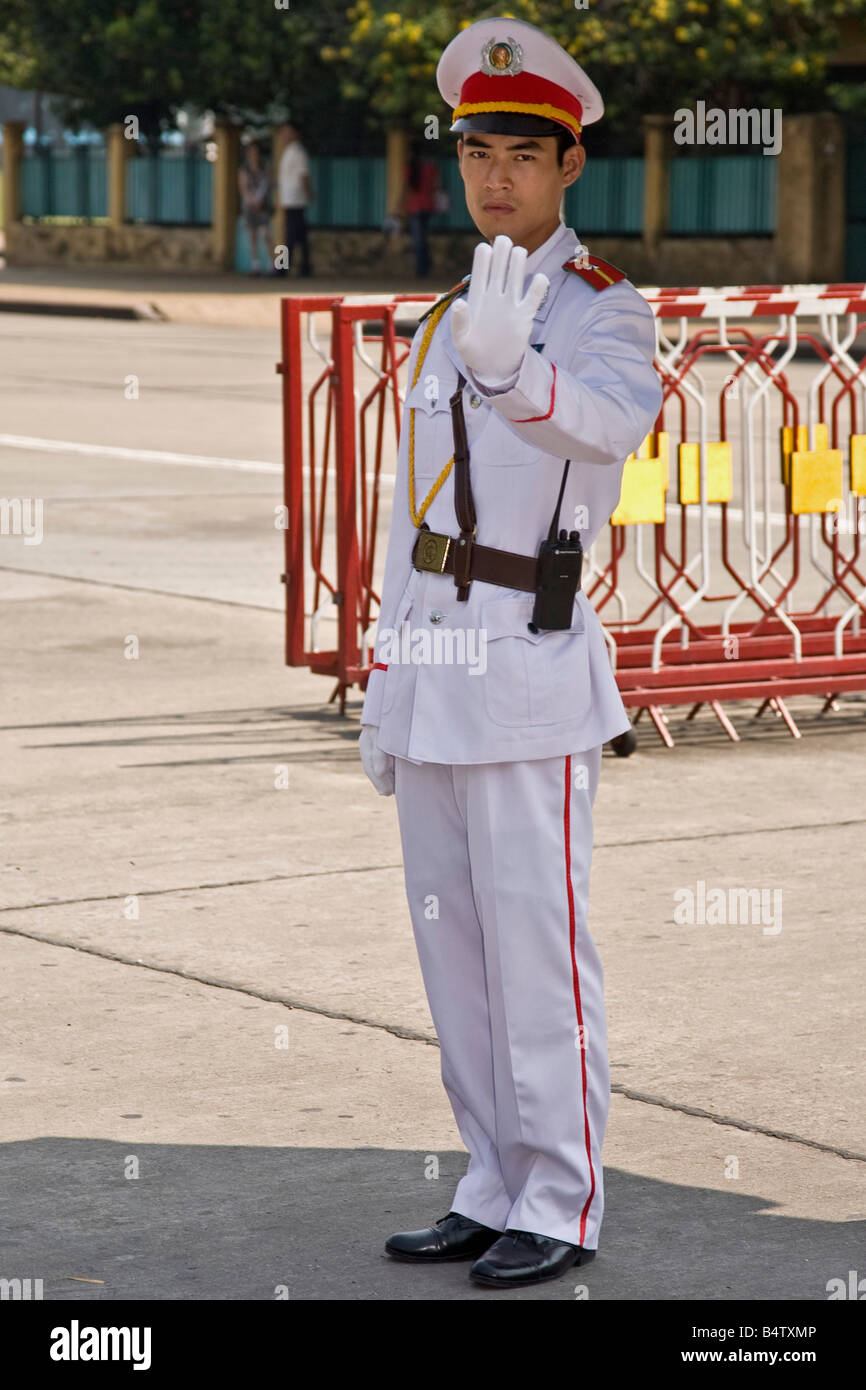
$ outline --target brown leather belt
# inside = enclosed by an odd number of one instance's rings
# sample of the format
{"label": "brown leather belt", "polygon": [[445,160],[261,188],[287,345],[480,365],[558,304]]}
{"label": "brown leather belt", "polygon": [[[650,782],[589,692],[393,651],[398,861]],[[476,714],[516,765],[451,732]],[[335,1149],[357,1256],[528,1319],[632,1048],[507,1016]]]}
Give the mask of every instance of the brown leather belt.
{"label": "brown leather belt", "polygon": [[[539,558],[480,545],[476,541],[476,515],[471,487],[469,448],[463,409],[462,394],[466,378],[458,372],[457,388],[450,399],[454,445],[454,506],[460,534],[457,538],[431,531],[426,522],[422,522],[412,552],[412,564],[416,570],[452,575],[457,589],[457,601],[464,602],[468,599],[471,581],[477,580],[516,590],[537,593],[540,585]],[[555,515],[548,539],[555,542],[560,507],[568,466],[566,461]]]}
{"label": "brown leather belt", "polygon": [[[534,593],[538,586],[538,559],[534,557],[472,543],[470,552],[469,579]],[[431,531],[423,522],[412,550],[412,563],[415,570],[455,575],[455,559],[460,556],[461,548],[466,542],[462,537],[455,538]]]}

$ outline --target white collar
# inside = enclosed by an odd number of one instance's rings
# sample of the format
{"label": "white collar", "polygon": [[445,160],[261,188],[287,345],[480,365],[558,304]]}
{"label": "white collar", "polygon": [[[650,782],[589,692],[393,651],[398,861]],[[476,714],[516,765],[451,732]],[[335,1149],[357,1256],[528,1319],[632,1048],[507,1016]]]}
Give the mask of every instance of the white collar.
{"label": "white collar", "polygon": [[[561,221],[556,229],[546,241],[527,257],[525,268],[525,274],[530,277],[539,269],[542,263],[558,244],[560,240],[574,240],[574,233]],[[563,260],[568,258],[563,256]]]}

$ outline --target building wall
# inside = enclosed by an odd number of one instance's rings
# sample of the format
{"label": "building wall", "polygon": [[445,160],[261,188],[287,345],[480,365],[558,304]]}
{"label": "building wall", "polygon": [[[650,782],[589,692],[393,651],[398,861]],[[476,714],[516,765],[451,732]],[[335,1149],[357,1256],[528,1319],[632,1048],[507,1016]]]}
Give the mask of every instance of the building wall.
{"label": "building wall", "polygon": [[16,222],[8,226],[6,235],[8,264],[19,266],[93,266],[124,263],[135,268],[194,272],[217,269],[210,227],[165,227],[142,225],[111,226],[94,224],[73,226]]}

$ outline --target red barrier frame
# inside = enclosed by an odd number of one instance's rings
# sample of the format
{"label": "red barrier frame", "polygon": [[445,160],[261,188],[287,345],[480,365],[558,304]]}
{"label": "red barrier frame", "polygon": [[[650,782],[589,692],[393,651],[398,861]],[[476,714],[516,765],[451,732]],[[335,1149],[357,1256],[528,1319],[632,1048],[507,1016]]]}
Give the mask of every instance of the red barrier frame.
{"label": "red barrier frame", "polygon": [[[276,370],[282,375],[284,474],[283,495],[289,521],[285,536],[286,662],[337,678],[330,700],[339,696],[341,713],[349,687],[365,688],[371,666],[360,642],[378,597],[373,588],[379,483],[387,404],[392,400],[396,439],[400,432],[398,371],[411,343],[396,334],[395,315],[400,303],[435,300],[433,294],[394,296],[384,303],[345,303],[343,296],[290,296],[281,300],[281,359]],[[659,595],[637,621],[607,623],[617,649],[617,679],[625,706],[649,713],[666,744],[672,745],[659,704],[693,704],[689,718],[707,701],[733,739],[738,737],[718,701],[759,698],[777,708],[796,738],[800,735],[783,702],[785,694],[823,694],[827,710],[837,692],[866,689],[866,638],[847,628],[842,657],[834,656],[832,631],[837,618],[817,615],[819,604],[807,614],[789,614],[802,633],[802,661],[793,661],[790,632],[775,616],[799,576],[799,519],[789,516],[782,544],[760,572],[762,578],[787,547],[792,547],[793,575],[768,607],[731,566],[727,546],[727,511],[723,504],[722,565],[762,611],[756,620],[731,625],[729,635],[679,612],[691,636],[684,649],[677,630],[664,639],[662,668],[653,672],[650,663],[655,630],[640,626],[663,600]],[[303,473],[305,458],[302,319],[309,313],[330,313],[331,355],[308,397],[309,499],[305,510]],[[307,540],[315,581],[314,610],[322,592],[330,592],[338,609],[337,646],[329,651],[313,651],[306,648],[305,572]],[[372,319],[382,323],[382,331],[363,340],[381,346],[379,377],[355,410],[355,325]],[[680,578],[697,588],[685,571],[685,512],[683,508],[679,559],[667,550],[664,522],[655,525],[655,579],[674,611],[681,607],[667,592]],[[707,324],[690,339],[673,375],[662,368],[665,404],[673,395],[686,410],[679,384],[695,360],[725,348],[704,341],[716,328]],[[587,589],[599,613],[612,596],[626,542],[625,528],[612,528],[611,562]],[[332,581],[322,568],[326,490],[332,466],[336,492],[336,575]],[[852,573],[858,579],[859,534],[853,557],[840,554],[838,534],[827,537],[825,516],[821,536],[833,558],[834,591],[855,597],[844,581]],[[780,340],[778,332],[760,336],[732,323],[728,334],[740,336],[739,350],[768,370],[767,345]],[[654,308],[659,317],[690,317],[696,312],[681,290],[670,290]],[[833,368],[842,385],[831,406],[834,443],[839,405],[849,395],[853,427],[856,417],[855,383],[866,361],[852,380]],[[783,371],[774,380],[784,399],[784,415],[797,425],[800,409]],[[318,392],[327,391],[322,458],[318,460],[315,409]],[[378,412],[370,476],[365,413],[375,407]],[[742,644],[742,659],[725,661],[730,636]],[[766,300],[766,314],[786,313],[786,305]],[[827,351],[808,334],[803,334],[827,361]],[[663,583],[662,560],[672,568],[673,576]],[[706,601],[731,599],[734,595],[710,594]],[[663,428],[664,404],[655,428]]]}

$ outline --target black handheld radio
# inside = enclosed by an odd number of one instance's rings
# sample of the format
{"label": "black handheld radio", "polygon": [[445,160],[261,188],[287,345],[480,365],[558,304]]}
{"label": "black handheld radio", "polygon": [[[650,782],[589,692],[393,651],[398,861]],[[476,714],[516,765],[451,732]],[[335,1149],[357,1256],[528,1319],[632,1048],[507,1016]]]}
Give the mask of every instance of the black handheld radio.
{"label": "black handheld radio", "polygon": [[564,528],[557,533],[560,509],[570,460],[566,460],[558,500],[547,538],[541,544],[538,556],[538,580],[532,619],[529,625],[531,631],[568,629],[572,623],[575,594],[580,585],[583,553],[578,531],[573,529],[569,534]]}

